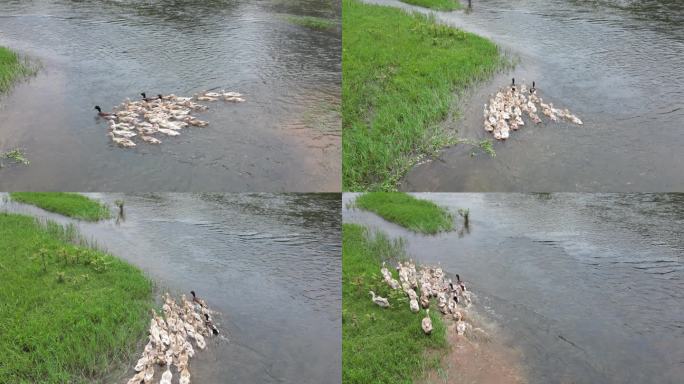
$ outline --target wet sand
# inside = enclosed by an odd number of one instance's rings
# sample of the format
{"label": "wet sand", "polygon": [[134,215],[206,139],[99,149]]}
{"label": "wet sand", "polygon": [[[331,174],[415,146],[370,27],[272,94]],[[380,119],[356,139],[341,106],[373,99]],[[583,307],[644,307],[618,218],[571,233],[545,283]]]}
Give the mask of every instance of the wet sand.
{"label": "wet sand", "polygon": [[446,320],[447,330],[447,337],[451,350],[441,361],[441,368],[429,372],[423,383],[430,384],[522,384],[527,382],[522,363],[522,353],[503,344],[498,336],[479,340],[470,340],[466,336],[457,334],[454,320]]}

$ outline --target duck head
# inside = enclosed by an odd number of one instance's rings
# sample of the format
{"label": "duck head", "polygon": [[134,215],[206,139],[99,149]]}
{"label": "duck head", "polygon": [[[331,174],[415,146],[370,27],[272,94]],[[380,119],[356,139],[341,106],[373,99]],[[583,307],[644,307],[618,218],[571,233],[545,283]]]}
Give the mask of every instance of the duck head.
{"label": "duck head", "polygon": [[101,113],[102,111],[99,105],[98,107],[97,105],[93,108],[96,110]]}
{"label": "duck head", "polygon": [[145,92],[141,92],[140,95],[145,99],[146,97],[147,99],[146,94]]}
{"label": "duck head", "polygon": [[191,293],[194,299],[196,296],[194,289],[192,292],[191,290]]}
{"label": "duck head", "polygon": [[163,100],[163,98],[162,94],[158,94],[157,97],[158,95],[159,100]]}

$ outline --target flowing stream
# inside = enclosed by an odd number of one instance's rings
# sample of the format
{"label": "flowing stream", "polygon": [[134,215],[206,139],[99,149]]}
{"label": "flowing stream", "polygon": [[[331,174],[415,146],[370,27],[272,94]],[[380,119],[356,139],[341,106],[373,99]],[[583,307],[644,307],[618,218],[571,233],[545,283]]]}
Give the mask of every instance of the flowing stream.
{"label": "flowing stream", "polygon": [[[0,190],[61,190],[134,192],[147,191],[216,192],[255,191],[340,191],[340,131],[339,108],[341,68],[341,37],[339,4],[331,0],[220,0],[166,1],[111,0],[90,2],[61,0],[0,1],[0,43],[42,63],[38,75],[0,96],[0,152],[19,147],[25,150],[31,166],[10,166],[0,170]],[[221,102],[206,103],[211,108],[197,117],[210,122],[209,127],[183,130],[180,137],[161,137],[162,145],[141,144],[127,151],[111,144],[105,122],[96,118],[95,104],[108,111],[128,98],[139,99],[139,93],[189,96],[210,89],[224,89],[244,93],[247,102],[236,104]],[[337,24],[329,31],[316,30],[291,23],[291,16],[318,16]]]}

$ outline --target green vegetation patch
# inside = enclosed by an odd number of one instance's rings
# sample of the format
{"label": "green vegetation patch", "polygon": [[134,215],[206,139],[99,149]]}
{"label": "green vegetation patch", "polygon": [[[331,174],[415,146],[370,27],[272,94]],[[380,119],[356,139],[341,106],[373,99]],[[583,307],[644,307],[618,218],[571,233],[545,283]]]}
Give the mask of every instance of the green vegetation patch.
{"label": "green vegetation patch", "polygon": [[397,224],[416,232],[428,234],[434,234],[443,231],[449,231],[455,228],[453,216],[448,210],[428,200],[418,199],[406,193],[394,192],[369,192],[358,197],[355,201],[356,207],[375,212],[386,220]]}
{"label": "green vegetation patch", "polygon": [[9,383],[88,383],[101,380],[104,375],[120,364],[129,360],[134,352],[138,341],[144,338],[149,319],[149,310],[152,306],[152,283],[136,268],[107,254],[74,244],[77,235],[73,227],[63,227],[53,223],[42,225],[33,218],[21,215],[0,213],[0,307],[0,378]]}
{"label": "green vegetation patch", "polygon": [[24,149],[17,148],[6,152],[0,152],[0,168],[4,168],[4,164],[1,159],[7,159],[16,164],[30,165],[30,162],[26,156]]}
{"label": "green vegetation patch", "polygon": [[343,0],[343,102],[342,107],[343,129],[343,188],[348,191],[381,190],[394,190],[401,178],[421,156],[432,155],[445,146],[457,143],[455,132],[446,132],[438,123],[447,118],[454,101],[455,92],[461,92],[476,81],[487,77],[503,63],[499,50],[491,41],[469,33],[437,23],[429,17],[409,14],[395,8],[364,4],[355,0]]}
{"label": "green vegetation patch", "polygon": [[290,23],[316,30],[326,31],[335,29],[338,24],[334,21],[329,19],[311,16],[288,16],[287,19]]}
{"label": "green vegetation patch", "polygon": [[462,8],[461,4],[459,0],[399,0],[405,3],[419,6],[436,10],[443,11],[450,11]]}
{"label": "green vegetation patch", "polygon": [[36,69],[29,64],[27,60],[21,58],[14,52],[4,47],[0,47],[0,93],[4,93],[18,80],[22,78],[34,75],[36,73]]}
{"label": "green vegetation patch", "polygon": [[[418,313],[410,313],[408,299],[403,292],[391,290],[383,280],[380,271],[382,260],[393,258],[404,253],[403,243],[390,241],[382,232],[371,236],[364,227],[357,225],[343,224],[343,260],[342,349],[342,382],[346,384],[387,383],[412,383],[414,379],[422,377],[426,370],[438,367],[440,354],[447,351],[447,345],[445,327],[438,313],[430,313],[433,324],[433,332],[428,336],[424,334],[421,328],[421,322],[426,313],[423,309]],[[372,303],[369,290],[389,299],[391,307],[384,309]]]}
{"label": "green vegetation patch", "polygon": [[45,210],[78,219],[90,221],[96,221],[109,218],[110,212],[107,206],[99,202],[82,195],[76,193],[58,192],[14,192],[9,194],[13,200],[23,203],[35,205]]}

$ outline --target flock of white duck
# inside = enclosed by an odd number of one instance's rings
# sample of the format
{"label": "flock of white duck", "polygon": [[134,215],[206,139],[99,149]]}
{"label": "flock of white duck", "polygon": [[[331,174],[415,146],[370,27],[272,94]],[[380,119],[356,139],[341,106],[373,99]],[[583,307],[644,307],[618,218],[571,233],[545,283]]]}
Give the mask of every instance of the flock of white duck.
{"label": "flock of white duck", "polygon": [[149,335],[149,340],[134,368],[137,373],[126,383],[131,384],[151,383],[155,375],[155,367],[164,365],[167,369],[162,373],[159,384],[171,384],[173,376],[171,371],[172,365],[176,365],[180,384],[190,384],[189,359],[193,357],[195,352],[192,342],[202,351],[206,348],[205,338],[218,335],[219,331],[214,324],[211,317],[212,312],[204,301],[196,296],[194,291],[191,291],[192,301],[187,300],[185,295],[182,295],[179,304],[166,293],[164,298],[163,311],[163,318],[153,310],[153,317],[150,322]]}
{"label": "flock of white duck", "polygon": [[[381,273],[385,282],[393,289],[403,291],[409,299],[409,308],[411,312],[418,313],[421,307],[426,310],[426,315],[422,320],[421,325],[424,333],[429,335],[432,331],[433,327],[429,312],[430,303],[432,298],[437,298],[437,309],[444,315],[452,318],[456,323],[456,330],[459,335],[463,335],[467,330],[472,329],[472,325],[465,321],[468,309],[472,302],[471,295],[457,273],[455,283],[447,277],[441,267],[424,266],[417,270],[415,263],[409,261],[404,263],[399,262],[396,268],[400,280],[396,280],[383,262],[381,269]],[[371,290],[370,292],[373,302],[384,309],[390,306],[388,299],[378,296]]]}
{"label": "flock of white duck", "polygon": [[154,136],[160,134],[167,136],[179,136],[182,129],[190,126],[199,127],[205,127],[210,123],[198,119],[191,113],[208,109],[208,107],[197,102],[208,102],[221,100],[229,102],[241,102],[245,101],[240,93],[220,91],[222,92],[207,92],[189,97],[182,97],[171,94],[166,96],[160,94],[153,98],[148,98],[145,93],[141,93],[142,99],[135,101],[127,99],[120,105],[114,108],[114,113],[103,112],[100,106],[95,106],[99,117],[107,120],[109,124],[109,135],[114,143],[122,147],[129,148],[137,146],[133,138],[139,137],[143,142],[151,144],[160,144],[161,140]]}
{"label": "flock of white duck", "polygon": [[490,99],[489,104],[484,104],[484,129],[492,134],[498,140],[507,139],[510,135],[510,130],[517,130],[526,124],[523,119],[525,114],[536,124],[542,123],[539,112],[554,122],[563,119],[575,124],[582,125],[582,121],[567,109],[559,109],[554,107],[553,103],[545,103],[542,98],[538,96],[535,82],[532,83],[532,87],[528,89],[524,83],[518,90],[513,77],[511,85],[501,89]]}

